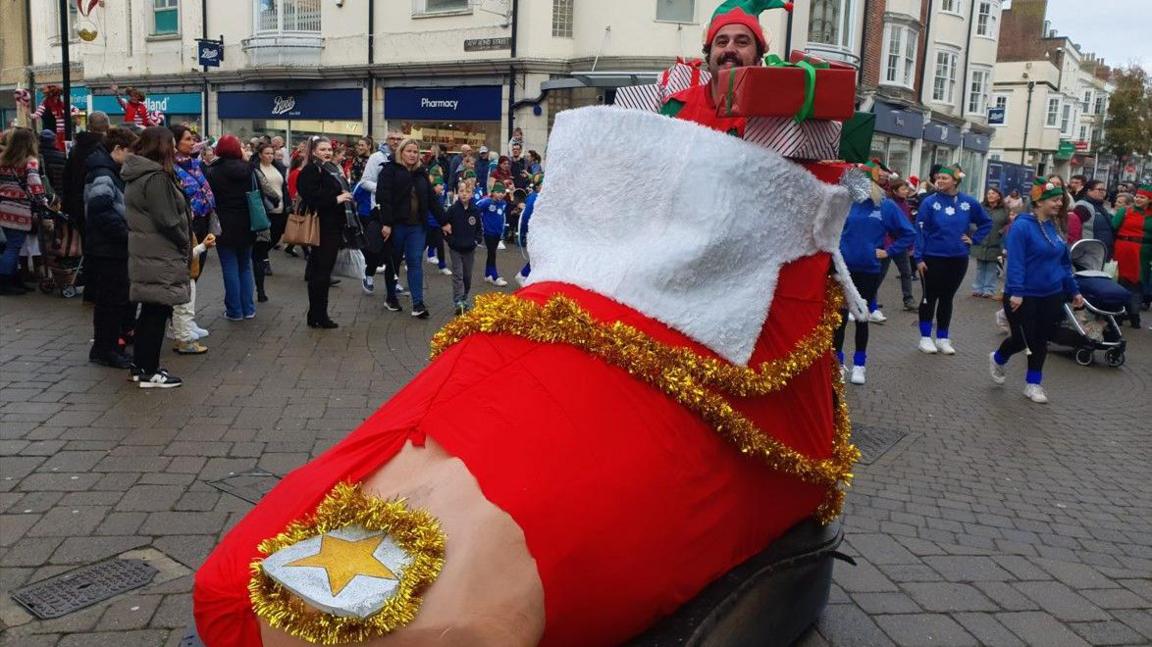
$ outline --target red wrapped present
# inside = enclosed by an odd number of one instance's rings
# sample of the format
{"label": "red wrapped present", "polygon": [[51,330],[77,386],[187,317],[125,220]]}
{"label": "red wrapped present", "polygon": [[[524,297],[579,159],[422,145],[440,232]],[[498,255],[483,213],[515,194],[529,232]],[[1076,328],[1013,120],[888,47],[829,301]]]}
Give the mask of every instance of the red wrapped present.
{"label": "red wrapped present", "polygon": [[730,117],[792,117],[799,121],[811,118],[842,121],[851,118],[855,114],[856,71],[853,66],[806,57],[800,52],[793,52],[792,60],[788,63],[774,56],[767,57],[767,65],[762,67],[744,67],[721,70],[714,86],[714,98],[719,116]]}
{"label": "red wrapped present", "polygon": [[711,74],[704,66],[704,62],[700,59],[686,59],[678,57],[676,64],[662,73],[658,81],[662,96],[662,101],[666,101],[675,94],[689,88],[706,84],[711,80]]}

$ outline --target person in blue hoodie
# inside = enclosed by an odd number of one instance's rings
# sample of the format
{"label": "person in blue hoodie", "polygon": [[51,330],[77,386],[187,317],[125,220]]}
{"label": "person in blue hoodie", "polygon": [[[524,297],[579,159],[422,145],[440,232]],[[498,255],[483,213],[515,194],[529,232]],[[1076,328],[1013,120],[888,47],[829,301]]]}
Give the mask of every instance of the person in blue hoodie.
{"label": "person in blue hoodie", "polygon": [[505,199],[507,192],[505,185],[501,182],[496,182],[490,190],[490,196],[477,201],[476,206],[481,213],[485,247],[487,251],[485,274],[485,281],[500,287],[508,286],[507,281],[500,277],[496,264],[496,252],[504,234],[506,223],[506,214],[508,207],[508,203]]}
{"label": "person in blue hoodie", "polygon": [[1006,239],[1006,283],[1004,293],[1004,311],[1009,322],[1011,335],[990,356],[991,379],[998,385],[1006,382],[1006,364],[1013,355],[1021,351],[1028,352],[1025,397],[1036,403],[1047,403],[1048,399],[1042,387],[1042,371],[1047,352],[1047,341],[1054,326],[1058,325],[1061,311],[1066,300],[1070,298],[1074,307],[1082,307],[1083,301],[1072,268],[1068,247],[1052,221],[1063,207],[1064,188],[1040,179],[1033,191],[1033,212],[1020,214],[1013,222]]}
{"label": "person in blue hoodie", "polygon": [[519,234],[518,238],[522,252],[525,258],[526,262],[520,271],[514,278],[520,286],[524,286],[531,271],[531,264],[527,248],[529,222],[534,212],[534,207],[543,183],[543,173],[536,173],[533,178],[533,190],[525,199],[523,210],[519,220]]}
{"label": "person in blue hoodie", "polygon": [[[915,256],[924,292],[919,311],[920,342],[919,350],[925,353],[952,355],[956,352],[952,344],[949,330],[955,295],[965,277],[969,262],[970,246],[983,240],[991,230],[992,222],[978,200],[957,190],[964,173],[956,166],[942,166],[934,176],[936,192],[921,201],[916,220]],[[931,339],[934,319],[936,324],[936,340]]]}
{"label": "person in blue hoodie", "polygon": [[[890,198],[881,198],[879,204],[871,198],[853,204],[844,226],[840,243],[840,249],[850,273],[850,277],[862,297],[871,303],[875,298],[881,279],[881,260],[905,253],[915,240],[915,231],[901,209]],[[864,384],[869,334],[867,319],[856,320],[855,346],[851,382],[858,385]],[[843,348],[848,311],[844,310],[834,340],[837,357],[844,372],[844,357]],[[884,243],[886,234],[891,237],[891,243],[885,248]]]}

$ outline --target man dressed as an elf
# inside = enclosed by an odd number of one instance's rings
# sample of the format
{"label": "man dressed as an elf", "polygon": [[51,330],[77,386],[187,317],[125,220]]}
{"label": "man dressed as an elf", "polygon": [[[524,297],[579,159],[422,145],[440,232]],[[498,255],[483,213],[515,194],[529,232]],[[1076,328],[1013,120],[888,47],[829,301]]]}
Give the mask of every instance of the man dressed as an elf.
{"label": "man dressed as an elf", "polygon": [[[516,294],[489,294],[433,337],[433,361],[337,446],[290,474],[226,535],[197,573],[193,599],[197,629],[207,647],[243,647],[315,644],[412,645],[617,645],[639,635],[806,519],[828,523],[838,516],[856,456],[831,346],[843,298],[828,273],[849,206],[848,191],[780,155],[728,135],[743,132],[742,119],[717,119],[705,88],[676,96],[675,118],[614,107],[593,107],[561,112],[549,139],[549,183],[535,204],[530,243],[532,274]],[[758,12],[779,2],[725,2],[707,29],[708,68],[756,65],[767,46]],[[820,597],[821,587],[803,579],[782,598],[793,616],[795,600]]]}
{"label": "man dressed as an elf", "polygon": [[1134,204],[1123,210],[1118,210],[1113,219],[1113,228],[1116,232],[1114,258],[1118,264],[1120,281],[1132,292],[1133,296],[1128,315],[1132,326],[1136,328],[1140,327],[1140,305],[1152,299],[1152,184],[1146,184],[1138,187],[1134,200]]}

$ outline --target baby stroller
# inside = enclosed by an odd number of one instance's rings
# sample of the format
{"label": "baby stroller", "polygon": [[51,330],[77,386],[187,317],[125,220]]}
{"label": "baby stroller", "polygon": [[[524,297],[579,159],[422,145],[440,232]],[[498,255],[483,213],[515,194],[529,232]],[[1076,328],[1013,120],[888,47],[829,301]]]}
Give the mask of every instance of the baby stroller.
{"label": "baby stroller", "polygon": [[1106,364],[1111,367],[1121,367],[1125,361],[1126,342],[1115,317],[1124,315],[1130,292],[1115,281],[1109,273],[1104,270],[1108,255],[1106,246],[1100,240],[1084,239],[1073,244],[1070,249],[1071,262],[1085,305],[1082,311],[1074,311],[1069,304],[1065,303],[1063,319],[1049,340],[1056,345],[1074,348],[1074,360],[1082,366],[1091,366],[1095,361],[1095,351],[1103,350]]}
{"label": "baby stroller", "polygon": [[48,211],[39,225],[39,242],[44,261],[44,268],[39,287],[44,294],[50,294],[56,291],[64,298],[73,298],[77,293],[76,280],[80,270],[82,251],[81,236],[79,230],[67,215],[57,211]]}

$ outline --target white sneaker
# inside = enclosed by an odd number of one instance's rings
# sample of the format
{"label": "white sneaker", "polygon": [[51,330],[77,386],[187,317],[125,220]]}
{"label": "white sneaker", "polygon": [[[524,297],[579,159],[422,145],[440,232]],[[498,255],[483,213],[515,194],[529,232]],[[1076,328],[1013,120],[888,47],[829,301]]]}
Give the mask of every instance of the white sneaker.
{"label": "white sneaker", "polygon": [[861,385],[865,384],[866,377],[866,367],[862,366],[853,366],[851,374],[851,383],[855,385]]}
{"label": "white sneaker", "polygon": [[918,348],[922,352],[928,354],[935,354],[939,351],[933,341],[931,337],[921,337]]}
{"label": "white sneaker", "polygon": [[935,344],[940,353],[947,355],[955,355],[956,351],[952,345],[950,339],[944,338],[946,339],[937,339]]}
{"label": "white sneaker", "polygon": [[192,330],[198,338],[206,338],[210,334],[208,330],[200,327],[195,324],[191,325]]}
{"label": "white sneaker", "polygon": [[439,272],[443,275],[447,276],[451,276],[453,274],[452,270],[446,267],[444,268],[439,269]]}
{"label": "white sneaker", "polygon": [[484,281],[488,283],[495,283],[495,278],[494,280],[492,276],[487,275],[484,277]]}
{"label": "white sneaker", "polygon": [[501,277],[497,277],[493,283],[498,287],[504,287],[508,285],[507,281]]}
{"label": "white sneaker", "polygon": [[994,383],[998,385],[1004,384],[1006,380],[1006,373],[1005,366],[998,364],[995,358],[996,352],[989,353],[989,369],[991,377]]}
{"label": "white sneaker", "polygon": [[855,315],[851,312],[849,312],[847,316],[849,322],[854,322],[857,320],[856,319]]}
{"label": "white sneaker", "polygon": [[1041,385],[1035,384],[1027,384],[1024,390],[1024,396],[1031,400],[1032,402],[1042,404],[1048,403],[1048,399]]}
{"label": "white sneaker", "polygon": [[876,310],[870,314],[869,321],[875,323],[882,324],[888,320],[888,319],[881,310]]}
{"label": "white sneaker", "polygon": [[503,250],[507,249],[505,243],[501,240],[498,244],[497,250]]}
{"label": "white sneaker", "polygon": [[522,287],[526,285],[527,277],[519,273],[514,276],[514,279],[518,285]]}
{"label": "white sneaker", "polygon": [[426,258],[426,262],[430,264],[438,265],[439,261],[437,256],[433,255],[434,256],[427,256]]}

